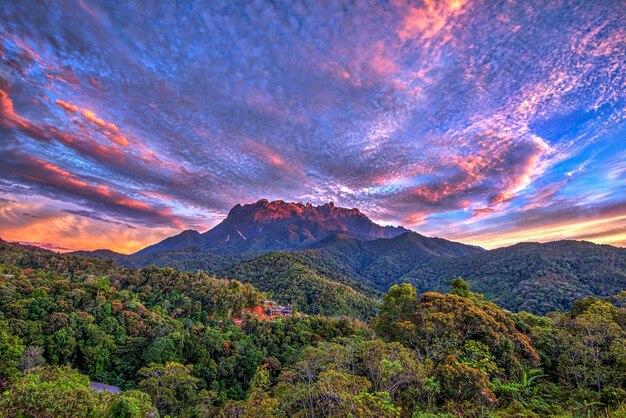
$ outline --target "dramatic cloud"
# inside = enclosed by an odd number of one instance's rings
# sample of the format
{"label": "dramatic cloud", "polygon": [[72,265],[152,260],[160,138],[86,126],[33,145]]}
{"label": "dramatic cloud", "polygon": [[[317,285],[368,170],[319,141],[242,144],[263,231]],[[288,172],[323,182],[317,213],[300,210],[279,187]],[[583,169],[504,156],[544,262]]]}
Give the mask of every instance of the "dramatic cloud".
{"label": "dramatic cloud", "polygon": [[41,193],[48,192],[54,196],[61,195],[83,202],[88,205],[96,207],[106,212],[111,212],[123,217],[137,220],[141,222],[154,225],[163,224],[183,228],[185,224],[171,214],[171,210],[163,208],[153,208],[143,201],[129,197],[104,184],[90,184],[88,179],[84,179],[53,164],[34,157],[27,156],[17,152],[8,152],[0,157],[0,174],[6,179],[13,180],[36,187]]}
{"label": "dramatic cloud", "polygon": [[80,209],[77,205],[39,196],[24,196],[18,201],[0,198],[0,236],[6,240],[41,246],[58,251],[71,251],[83,249],[93,250],[105,248],[128,253],[177,232],[177,228],[146,226],[138,224],[136,227],[116,220],[108,216]]}
{"label": "dramatic cloud", "polygon": [[183,228],[205,229],[215,224],[231,206],[264,198],[324,202],[360,208],[377,221],[405,225],[423,233],[494,247],[521,240],[582,239],[625,245],[626,155],[626,12],[621,2],[552,1],[547,4],[499,1],[436,0],[379,2],[264,2],[202,1],[152,3],[63,0],[58,2],[5,2],[0,5],[0,186],[6,209],[0,212],[0,237],[52,244],[72,249],[81,246],[76,234],[100,235],[99,246],[118,247],[121,235],[130,242],[121,249],[128,252]]}

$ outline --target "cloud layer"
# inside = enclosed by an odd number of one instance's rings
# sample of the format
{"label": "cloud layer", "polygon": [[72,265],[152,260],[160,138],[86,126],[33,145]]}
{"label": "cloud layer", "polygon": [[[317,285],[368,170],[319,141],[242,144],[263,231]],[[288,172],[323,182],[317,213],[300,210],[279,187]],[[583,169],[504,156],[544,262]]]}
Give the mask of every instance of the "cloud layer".
{"label": "cloud layer", "polygon": [[493,247],[524,240],[584,239],[626,246],[626,13],[621,3],[603,0],[582,5],[574,1],[524,2],[458,0],[411,2],[271,2],[195,1],[179,3],[112,2],[65,0],[54,2],[6,2],[0,5],[0,236],[6,239],[52,243],[69,248],[108,247],[128,252],[183,228],[205,229],[215,224],[233,205],[263,198],[311,201],[358,207],[378,222],[403,224],[420,232]]}

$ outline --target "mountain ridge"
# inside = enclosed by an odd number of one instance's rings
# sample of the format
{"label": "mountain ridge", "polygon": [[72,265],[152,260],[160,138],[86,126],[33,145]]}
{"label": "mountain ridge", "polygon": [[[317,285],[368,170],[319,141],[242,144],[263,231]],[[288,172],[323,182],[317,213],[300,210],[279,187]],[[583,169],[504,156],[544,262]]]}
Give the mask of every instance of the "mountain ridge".
{"label": "mountain ridge", "polygon": [[218,277],[232,278],[251,283],[283,300],[305,306],[313,312],[320,312],[324,309],[315,298],[331,299],[344,306],[350,298],[357,302],[359,312],[366,313],[377,295],[397,283],[411,283],[421,292],[447,290],[451,279],[461,276],[489,299],[510,310],[526,310],[537,313],[569,309],[573,300],[590,295],[605,296],[626,289],[626,248],[568,240],[545,243],[526,242],[488,251],[478,247],[434,237],[428,237],[401,227],[383,227],[373,222],[359,210],[337,207],[332,203],[317,206],[263,199],[251,204],[234,206],[226,218],[214,228],[204,233],[189,229],[131,255],[122,255],[105,250],[76,253],[85,256],[107,259],[125,267],[166,266],[187,271],[203,270]]}
{"label": "mountain ridge", "polygon": [[492,250],[463,255],[419,256],[420,247],[398,245],[420,237],[412,236],[401,236],[391,239],[360,241],[340,233],[314,244],[318,247],[292,251],[217,255],[202,249],[180,250],[137,256],[119,254],[108,251],[78,252],[73,254],[111,260],[116,264],[128,267],[165,266],[187,271],[203,270],[218,277],[227,278],[234,276],[273,292],[278,298],[288,301],[303,297],[297,286],[287,286],[291,269],[285,267],[291,263],[311,278],[306,285],[308,295],[319,295],[317,287],[327,289],[331,282],[338,282],[354,290],[371,298],[377,292],[385,291],[392,285],[398,283],[412,283],[419,292],[448,290],[450,279],[461,276],[487,298],[512,311],[524,310],[539,314],[570,309],[572,301],[588,296],[604,297],[626,289],[626,248],[584,241],[564,240],[545,243],[525,242]]}
{"label": "mountain ridge", "polygon": [[257,251],[292,250],[319,240],[334,232],[348,233],[359,239],[366,240],[381,238],[391,238],[410,231],[402,226],[382,226],[373,222],[357,208],[344,208],[336,206],[331,202],[316,206],[308,203],[261,199],[256,202],[242,205],[238,204],[231,209],[225,219],[213,228],[203,233],[193,230],[187,230],[140,250],[132,255],[146,255],[152,253],[190,248],[208,249],[221,254]]}

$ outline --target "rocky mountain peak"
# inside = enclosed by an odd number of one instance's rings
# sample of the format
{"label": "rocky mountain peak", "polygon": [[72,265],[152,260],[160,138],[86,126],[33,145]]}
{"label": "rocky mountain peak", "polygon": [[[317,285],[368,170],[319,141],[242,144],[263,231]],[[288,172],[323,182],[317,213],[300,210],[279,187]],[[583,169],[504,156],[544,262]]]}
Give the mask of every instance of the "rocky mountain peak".
{"label": "rocky mountain peak", "polygon": [[278,249],[296,249],[301,245],[314,242],[336,232],[344,233],[363,240],[394,237],[408,231],[401,227],[382,226],[373,222],[357,208],[345,208],[337,206],[332,202],[316,206],[310,203],[296,202],[288,202],[280,200],[261,199],[253,203],[234,205],[224,220],[212,229],[200,235],[194,231],[187,231],[145,249],[140,252],[146,254],[156,249],[160,251],[173,245],[175,249],[184,245],[202,248],[208,248],[221,251],[260,251]]}

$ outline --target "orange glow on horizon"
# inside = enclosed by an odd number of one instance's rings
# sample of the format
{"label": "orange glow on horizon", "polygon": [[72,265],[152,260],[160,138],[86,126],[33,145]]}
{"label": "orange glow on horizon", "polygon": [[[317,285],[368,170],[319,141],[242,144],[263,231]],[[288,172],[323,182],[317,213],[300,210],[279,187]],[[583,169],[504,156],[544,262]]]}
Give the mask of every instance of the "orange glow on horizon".
{"label": "orange glow on horizon", "polygon": [[496,233],[484,233],[451,235],[446,238],[480,246],[487,249],[491,249],[513,245],[522,242],[545,242],[561,240],[582,240],[594,242],[600,244],[607,244],[626,247],[626,214],[607,218],[579,221],[569,221],[543,226],[508,231],[504,230]]}
{"label": "orange glow on horizon", "polygon": [[[60,252],[69,252],[82,250],[89,251],[101,249],[107,249],[124,254],[131,254],[172,235],[179,233],[178,229],[164,228],[141,228],[131,229],[121,226],[113,226],[106,224],[96,225],[96,222],[80,221],[76,216],[69,216],[56,219],[49,219],[34,223],[28,227],[1,231],[0,238],[6,241],[24,243],[54,250]],[[80,234],[76,233],[80,230]]]}
{"label": "orange glow on horizon", "polygon": [[[20,242],[51,249],[55,251],[66,252],[81,250],[109,249],[120,253],[129,254],[177,233],[184,229],[184,225],[153,227],[136,224],[129,224],[111,219],[104,215],[93,218],[80,215],[81,211],[76,206],[59,207],[57,201],[44,197],[30,197],[20,201],[14,200],[0,201],[0,218],[6,221],[0,223],[0,239],[11,242]],[[23,214],[33,214],[25,219]]]}

